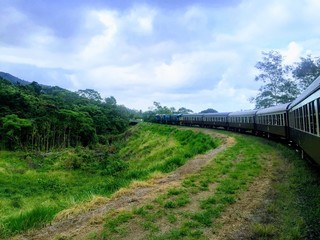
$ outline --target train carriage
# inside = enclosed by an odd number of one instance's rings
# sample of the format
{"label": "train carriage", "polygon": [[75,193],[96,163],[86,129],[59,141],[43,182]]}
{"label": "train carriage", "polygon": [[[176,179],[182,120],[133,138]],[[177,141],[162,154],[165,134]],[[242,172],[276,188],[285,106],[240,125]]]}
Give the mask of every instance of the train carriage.
{"label": "train carriage", "polygon": [[180,121],[182,125],[193,126],[198,126],[202,127],[203,125],[203,114],[182,114],[180,118]]}
{"label": "train carriage", "polygon": [[303,151],[319,164],[320,164],[320,115],[320,77],[318,77],[297,99],[293,101],[289,108],[289,132],[291,140],[304,150]]}
{"label": "train carriage", "polygon": [[271,107],[264,109],[258,110],[256,114],[256,131],[261,134],[268,136],[276,136],[284,138],[288,138],[288,127],[287,129],[288,123],[288,108],[290,104],[284,104],[272,107]]}
{"label": "train carriage", "polygon": [[204,127],[212,127],[216,128],[221,127],[227,129],[228,129],[229,126],[228,121],[228,116],[230,113],[231,112],[226,112],[224,113],[211,113],[203,114],[203,123]]}
{"label": "train carriage", "polygon": [[181,114],[166,114],[165,116],[167,124],[175,125],[179,125],[180,124],[180,120]]}
{"label": "train carriage", "polygon": [[251,131],[253,132],[255,129],[255,115],[257,111],[258,110],[250,110],[248,111],[243,111],[233,112],[228,115],[229,128],[233,130],[242,132]]}

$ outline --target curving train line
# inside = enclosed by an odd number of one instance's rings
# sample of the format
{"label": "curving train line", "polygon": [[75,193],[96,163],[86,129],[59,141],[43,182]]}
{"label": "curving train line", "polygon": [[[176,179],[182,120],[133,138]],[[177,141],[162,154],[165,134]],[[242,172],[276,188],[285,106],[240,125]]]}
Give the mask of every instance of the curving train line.
{"label": "curving train line", "polygon": [[308,156],[320,166],[320,76],[299,96],[293,102],[263,109],[233,112],[198,114],[164,114],[156,115],[155,121],[159,123],[166,124],[207,127],[210,128],[223,128],[227,130],[242,132],[247,132],[268,137],[282,138],[294,143],[297,147],[301,149],[302,157]]}

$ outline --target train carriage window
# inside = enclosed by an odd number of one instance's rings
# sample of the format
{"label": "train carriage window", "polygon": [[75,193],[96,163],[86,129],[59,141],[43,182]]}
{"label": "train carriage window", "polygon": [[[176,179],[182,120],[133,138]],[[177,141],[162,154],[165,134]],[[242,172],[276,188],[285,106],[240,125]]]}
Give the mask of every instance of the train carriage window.
{"label": "train carriage window", "polygon": [[299,114],[300,124],[299,129],[304,130],[303,115],[303,109],[301,106],[299,109]]}
{"label": "train carriage window", "polygon": [[320,103],[320,98],[314,101],[315,109],[315,123],[316,133],[319,137],[320,135],[320,109],[319,111],[320,105],[319,107]]}
{"label": "train carriage window", "polygon": [[295,128],[298,129],[299,129],[300,120],[299,115],[299,109],[296,109],[295,112],[296,125]]}
{"label": "train carriage window", "polygon": [[314,134],[314,120],[313,122],[314,114],[314,109],[313,111],[314,102],[309,102],[307,106],[308,106],[308,111],[310,127],[310,133]]}
{"label": "train carriage window", "polygon": [[317,117],[317,113],[316,109],[317,105],[316,100],[312,102],[312,107],[311,105],[313,113],[312,119],[313,117],[313,124],[314,134],[318,135],[316,134],[318,134],[318,130]]}
{"label": "train carriage window", "polygon": [[298,129],[299,127],[299,120],[298,109],[296,109],[295,112],[295,120],[296,120],[295,124],[295,128]]}
{"label": "train carriage window", "polygon": [[304,130],[307,132],[309,132],[309,116],[307,104],[303,106],[304,118]]}

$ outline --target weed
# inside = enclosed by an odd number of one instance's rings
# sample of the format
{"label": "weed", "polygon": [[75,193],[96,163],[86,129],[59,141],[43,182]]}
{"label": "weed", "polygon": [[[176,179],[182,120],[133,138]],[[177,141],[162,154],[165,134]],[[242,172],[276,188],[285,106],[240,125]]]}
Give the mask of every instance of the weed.
{"label": "weed", "polygon": [[13,233],[17,233],[26,230],[30,228],[42,226],[44,222],[47,222],[53,219],[53,216],[57,213],[59,209],[54,207],[40,206],[33,208],[31,211],[25,212],[5,218],[4,222],[3,223],[3,230],[2,228],[3,233],[1,235],[5,236],[10,234]]}
{"label": "weed", "polygon": [[274,225],[268,224],[257,224],[259,223],[252,225],[251,230],[254,236],[252,236],[256,239],[269,239],[274,236],[275,236],[277,230]]}

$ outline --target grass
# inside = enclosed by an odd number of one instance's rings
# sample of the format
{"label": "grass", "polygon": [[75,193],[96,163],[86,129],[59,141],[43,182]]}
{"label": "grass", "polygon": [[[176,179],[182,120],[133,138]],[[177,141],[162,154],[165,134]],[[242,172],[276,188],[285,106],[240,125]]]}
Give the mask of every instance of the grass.
{"label": "grass", "polygon": [[299,158],[295,152],[280,144],[272,143],[275,149],[279,150],[283,156],[283,161],[277,163],[276,171],[273,176],[273,181],[272,183],[273,191],[269,194],[267,204],[264,205],[260,211],[259,217],[260,221],[252,223],[251,229],[253,238],[258,239],[320,239],[319,221],[320,217],[320,176],[320,169],[306,161]]}
{"label": "grass", "polygon": [[[138,180],[145,180],[157,173],[167,173],[182,165],[193,156],[206,151],[217,146],[219,142],[206,135],[187,130],[178,130],[173,127],[148,124],[139,124],[113,142],[111,146],[98,146],[92,149],[76,148],[57,152],[45,153],[29,153],[0,151],[0,237],[6,237],[34,227],[39,227],[51,221],[56,216],[58,212],[89,200],[97,196],[110,196],[121,188],[125,187]],[[187,199],[179,199],[177,204],[182,205]]]}
{"label": "grass", "polygon": [[[108,223],[113,220],[108,215],[105,219],[105,226],[102,234],[98,234],[95,239],[116,239],[124,237],[133,239],[135,235],[128,230],[132,224],[136,226],[140,224],[139,235],[147,239],[159,240],[163,239],[208,239],[208,232],[217,232],[222,226],[217,221],[228,207],[237,201],[242,192],[247,191],[250,184],[265,171],[269,170],[268,174],[272,181],[272,188],[264,202],[264,206],[257,208],[256,217],[252,219],[247,234],[248,239],[320,239],[319,223],[320,215],[320,180],[319,169],[310,166],[306,161],[299,159],[294,151],[283,145],[260,138],[244,135],[234,135],[230,133],[225,133],[236,138],[236,144],[220,154],[204,168],[197,173],[185,178],[179,187],[173,188],[155,198],[152,202],[133,210],[126,210],[131,217],[125,224],[119,223],[117,227],[126,228],[125,234],[121,235],[111,231]],[[152,230],[148,228],[142,226],[152,226]]]}
{"label": "grass", "polygon": [[[263,146],[255,143],[254,139],[250,137],[237,136],[237,143],[215,159],[199,172],[188,177],[183,181],[180,187],[170,189],[164,194],[158,196],[153,202],[153,208],[148,210],[143,206],[143,215],[139,214],[135,210],[127,212],[134,216],[130,221],[138,223],[146,221],[158,226],[154,229],[160,229],[161,224],[171,227],[165,232],[159,231],[152,231],[144,230],[146,239],[199,239],[204,238],[203,232],[206,228],[210,227],[214,224],[214,220],[219,217],[228,206],[236,201],[237,196],[242,192],[246,190],[251,181],[260,173],[262,169],[259,156]],[[103,236],[107,236],[116,239],[118,235],[110,230],[108,223],[111,219],[107,216]],[[203,195],[196,207],[189,208],[188,205],[192,204],[191,200]],[[216,190],[212,193],[208,193],[209,185],[217,184]]]}

